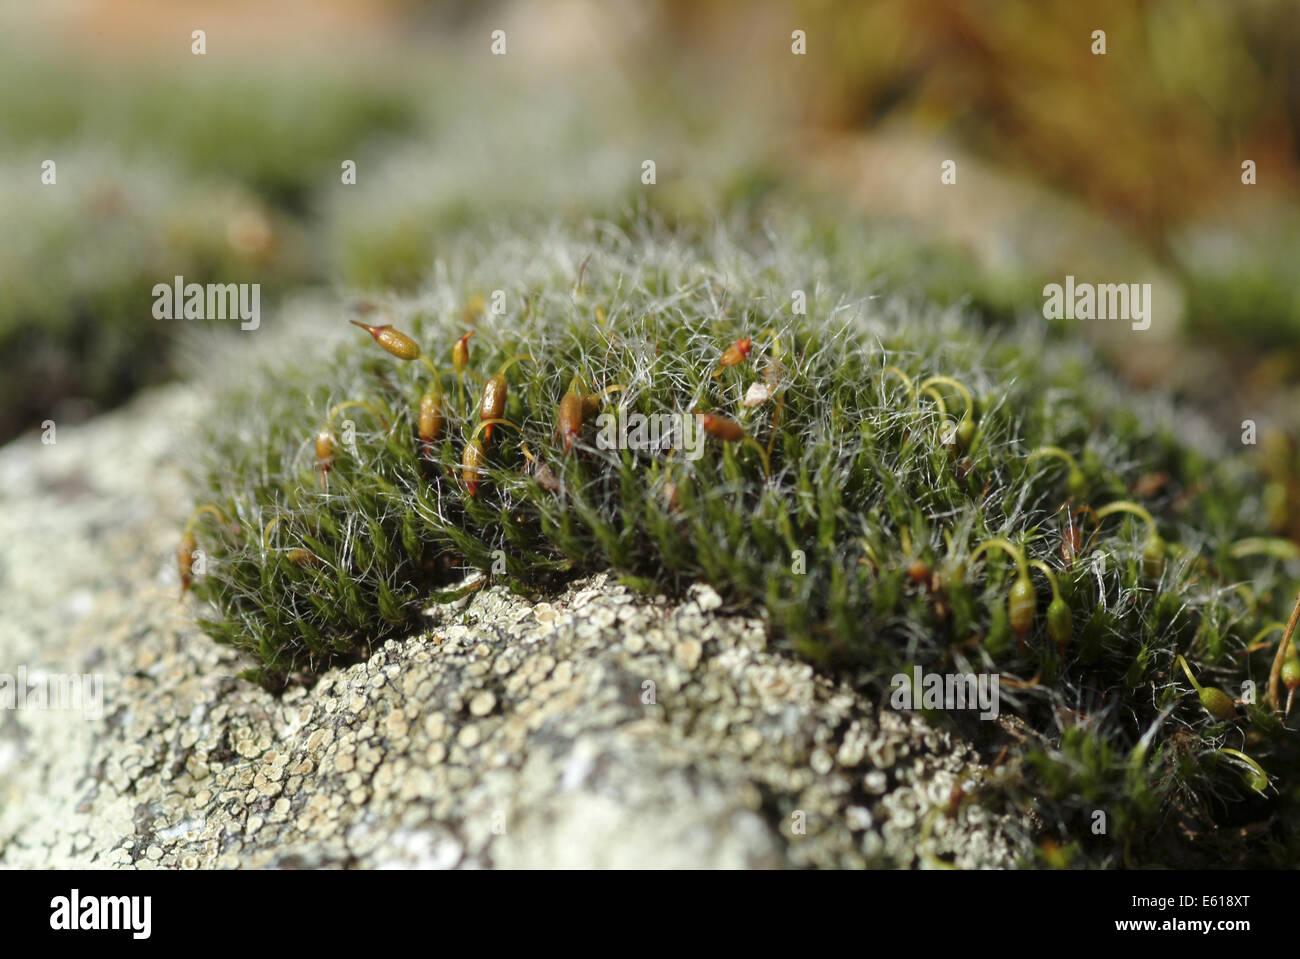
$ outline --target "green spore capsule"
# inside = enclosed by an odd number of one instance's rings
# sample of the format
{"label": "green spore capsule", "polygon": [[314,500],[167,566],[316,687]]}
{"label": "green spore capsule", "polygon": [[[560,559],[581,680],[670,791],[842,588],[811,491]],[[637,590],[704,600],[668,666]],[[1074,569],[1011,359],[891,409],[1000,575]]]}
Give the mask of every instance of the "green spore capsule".
{"label": "green spore capsule", "polygon": [[1048,445],[1040,447],[1030,453],[1025,463],[1030,463],[1039,458],[1055,458],[1066,464],[1068,470],[1066,483],[1068,495],[1071,499],[1081,501],[1086,498],[1087,488],[1087,479],[1077,460],[1072,454],[1060,447]]}
{"label": "green spore capsule", "polygon": [[975,436],[975,425],[968,412],[960,422],[955,435],[956,441],[960,449],[964,451],[969,449]]}
{"label": "green spore capsule", "polygon": [[1289,690],[1294,690],[1300,686],[1300,658],[1293,656],[1284,661],[1281,671],[1281,679],[1284,686]]}
{"label": "green spore capsule", "polygon": [[1010,591],[1007,605],[1009,621],[1012,629],[1018,637],[1023,639],[1032,629],[1036,610],[1036,596],[1032,582],[1028,576],[1018,576]]}
{"label": "green spore capsule", "polygon": [[1095,518],[1099,522],[1109,516],[1121,513],[1137,516],[1147,526],[1148,536],[1142,550],[1142,567],[1144,576],[1151,580],[1158,580],[1164,572],[1168,549],[1164,539],[1159,535],[1154,518],[1148,510],[1136,503],[1129,501],[1115,501],[1096,511]]}
{"label": "green spore capsule", "polygon": [[992,610],[989,627],[982,644],[988,654],[996,659],[1006,652],[1011,644],[1011,635],[1006,611],[1000,605]]}
{"label": "green spore capsule", "polygon": [[1026,561],[1023,550],[1002,537],[994,537],[980,544],[972,555],[972,562],[991,549],[998,549],[1011,558],[1017,567],[1016,577],[1010,590],[1007,602],[1007,614],[1010,626],[1022,647],[1025,636],[1032,630],[1036,609],[1036,596],[1030,576],[1030,564]]}
{"label": "green spore capsule", "polygon": [[1293,706],[1297,688],[1300,688],[1300,659],[1293,655],[1284,661],[1280,671],[1280,680],[1287,690],[1287,699],[1285,707],[1285,715],[1289,717]]}
{"label": "green spore capsule", "polygon": [[1167,547],[1164,539],[1152,531],[1145,544],[1142,551],[1142,560],[1144,576],[1151,580],[1159,580],[1163,574],[1166,560]]}
{"label": "green spore capsule", "polygon": [[1069,607],[1062,598],[1056,597],[1049,604],[1046,611],[1047,627],[1049,637],[1062,653],[1072,640],[1073,628],[1072,615]]}
{"label": "green spore capsule", "polygon": [[1067,490],[1071,498],[1075,500],[1082,501],[1086,499],[1088,483],[1085,475],[1079,467],[1074,467],[1069,470],[1067,477]]}
{"label": "green spore capsule", "polygon": [[1222,690],[1215,687],[1204,687],[1196,680],[1183,656],[1179,655],[1176,660],[1197,693],[1203,708],[1215,719],[1223,722],[1235,720],[1237,714],[1236,706],[1231,696]]}
{"label": "green spore capsule", "polygon": [[1202,687],[1198,694],[1202,705],[1211,716],[1220,721],[1230,721],[1236,718],[1237,713],[1235,704],[1231,696],[1216,687]]}

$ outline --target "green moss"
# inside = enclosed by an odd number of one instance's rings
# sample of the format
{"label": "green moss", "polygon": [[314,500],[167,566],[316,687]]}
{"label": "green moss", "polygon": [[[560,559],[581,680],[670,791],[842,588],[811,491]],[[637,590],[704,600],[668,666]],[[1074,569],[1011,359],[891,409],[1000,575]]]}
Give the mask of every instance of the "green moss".
{"label": "green moss", "polygon": [[[576,92],[566,83],[536,77],[504,79],[462,63],[457,72],[455,109],[448,108],[435,136],[416,137],[372,157],[354,185],[321,190],[325,244],[333,273],[352,286],[372,290],[416,290],[436,259],[445,255],[447,239],[470,227],[505,219],[512,224],[565,217],[577,222],[593,217],[633,223],[648,210],[673,222],[708,222],[721,211],[748,209],[768,194],[779,179],[762,139],[744,117],[714,118],[707,126],[690,118],[688,93],[665,94],[657,83]],[[642,163],[649,158],[656,162],[656,184],[642,184]]]}
{"label": "green moss", "polygon": [[1271,216],[1256,214],[1244,218],[1245,223],[1215,224],[1185,233],[1176,247],[1184,274],[1187,299],[1187,321],[1189,333],[1237,348],[1288,348],[1292,353],[1300,338],[1300,282],[1293,267],[1300,249],[1300,222],[1274,212]]}
{"label": "green moss", "polygon": [[[1287,609],[1292,587],[1276,557],[1232,555],[1231,544],[1264,528],[1253,472],[1178,411],[1113,385],[1082,347],[1049,336],[1040,321],[988,331],[964,312],[897,297],[853,299],[840,266],[821,249],[721,228],[696,236],[601,226],[452,246],[426,295],[384,303],[368,322],[388,322],[413,336],[439,371],[388,355],[360,331],[328,357],[279,368],[271,383],[224,398],[222,424],[205,442],[211,455],[193,527],[208,566],[194,590],[212,604],[203,624],[213,637],[248,654],[252,677],[275,687],[419,627],[422,608],[451,597],[467,568],[534,593],[578,572],[611,568],[637,588],[672,591],[706,579],[737,609],[763,612],[778,643],[877,688],[908,663],[944,671],[996,671],[1005,679],[1002,708],[1022,724],[999,773],[981,791],[1037,812],[1053,863],[1187,863],[1203,855],[1222,865],[1293,857],[1295,737],[1260,707],[1226,723],[1207,715],[1174,660],[1184,654],[1202,683],[1236,691],[1247,677],[1264,686],[1271,650],[1244,651],[1259,627]],[[751,442],[707,441],[700,459],[597,448],[591,423],[571,454],[556,431],[557,406],[575,378],[591,392],[617,385],[605,408],[652,413],[716,412],[739,421]],[[976,551],[1001,537],[1054,571],[1073,637],[1061,651],[1062,615],[1047,635],[1048,581],[1034,573],[1034,621],[1022,638],[1010,633],[1006,606],[1017,568],[1000,554]],[[476,496],[462,480],[461,456],[477,425],[479,385],[513,357],[506,425],[496,427]],[[450,357],[473,296],[506,291],[506,314],[478,319],[463,396]],[[1145,503],[1167,548],[1156,564],[1143,519],[1121,513],[1091,520],[1085,510],[1132,497],[1141,477],[1167,477]],[[446,429],[426,459],[416,436],[416,407],[436,378],[445,400]],[[1219,748],[1244,747],[1275,779],[1261,797]],[[312,440],[326,426],[339,443],[323,490]],[[742,337],[754,341],[749,358],[715,376],[722,351]],[[777,387],[773,398],[748,408],[741,399],[763,382]],[[1075,458],[1080,478],[1056,457],[1028,458],[1048,444]],[[1074,554],[1066,548],[1072,506],[1084,532]],[[963,385],[974,398],[972,425],[964,426]],[[1096,809],[1108,814],[1105,835],[1091,833]],[[792,312],[794,290],[807,294],[807,315]],[[1001,732],[975,722],[976,732],[1001,743]],[[1236,826],[1263,823],[1243,839]]]}
{"label": "green moss", "polygon": [[[340,183],[342,159],[364,160],[374,143],[425,124],[424,107],[401,83],[400,70],[385,78],[350,76],[335,63],[294,60],[258,63],[185,56],[184,68],[69,59],[65,51],[0,42],[0,86],[17,92],[0,115],[0,139],[8,148],[0,177],[0,218],[7,230],[0,263],[0,440],[45,419],[113,403],[168,373],[177,326],[151,319],[152,287],[179,274],[191,282],[261,283],[264,306],[277,291],[313,276],[319,265],[299,216],[331,185]],[[42,185],[42,162],[57,163],[57,184]]]}
{"label": "green moss", "polygon": [[0,47],[0,83],[24,93],[7,104],[0,122],[0,137],[11,149],[40,149],[53,158],[88,142],[108,146],[148,162],[166,161],[176,173],[231,179],[276,205],[301,211],[323,182],[339,182],[341,159],[360,160],[369,145],[384,138],[409,132],[422,122],[418,98],[401,90],[397,76],[385,82],[371,76],[349,75],[332,65],[291,59],[281,62],[234,62],[188,58],[183,69],[74,62],[59,54]]}
{"label": "green moss", "polygon": [[152,315],[154,285],[182,274],[187,282],[260,283],[265,306],[279,292],[308,273],[308,253],[298,228],[242,188],[181,177],[150,162],[130,162],[113,151],[76,149],[58,153],[56,184],[42,185],[40,154],[12,159],[0,169],[0,218],[8,234],[0,260],[0,367],[0,439],[64,411],[60,404],[69,400],[99,406],[118,401],[143,384],[168,374],[172,346],[185,321],[157,321]]}

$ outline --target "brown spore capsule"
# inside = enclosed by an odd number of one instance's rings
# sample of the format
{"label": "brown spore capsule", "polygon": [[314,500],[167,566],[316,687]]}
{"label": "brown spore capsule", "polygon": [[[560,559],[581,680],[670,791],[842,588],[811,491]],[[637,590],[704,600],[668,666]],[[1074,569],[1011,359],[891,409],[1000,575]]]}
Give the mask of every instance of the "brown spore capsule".
{"label": "brown spore capsule", "polygon": [[557,494],[563,491],[563,484],[555,474],[546,464],[539,461],[533,468],[533,475],[540,486],[549,492]]}
{"label": "brown spore capsule", "polygon": [[486,421],[501,419],[504,413],[509,391],[508,382],[503,374],[498,373],[488,379],[484,385],[479,415],[480,421],[487,423],[483,428],[485,444],[490,442],[495,424]]}
{"label": "brown spore capsule", "polygon": [[586,403],[583,397],[575,393],[567,393],[560,401],[557,412],[557,431],[566,454],[570,452],[581,432],[582,427],[587,415]]}
{"label": "brown spore capsule", "polygon": [[317,468],[323,475],[328,473],[334,465],[336,448],[336,442],[332,433],[328,430],[322,430],[317,433],[314,444],[316,463]]}
{"label": "brown spore capsule", "polygon": [[189,590],[192,583],[192,576],[194,552],[197,548],[197,541],[193,532],[186,530],[177,547],[176,556],[182,595]]}
{"label": "brown spore capsule", "polygon": [[736,341],[724,351],[719,361],[719,366],[724,368],[738,365],[746,359],[752,350],[752,339],[744,338]]}
{"label": "brown spore capsule", "polygon": [[662,491],[664,507],[668,512],[676,514],[680,511],[680,501],[679,488],[676,483],[669,481],[664,484]]}
{"label": "brown spore capsule", "polygon": [[709,413],[700,415],[700,426],[710,435],[727,442],[733,442],[741,440],[745,435],[744,429],[735,421],[722,415]]}
{"label": "brown spore capsule", "polygon": [[420,400],[417,425],[418,436],[427,454],[434,443],[440,438],[445,422],[441,390],[431,386],[422,396]]}
{"label": "brown spore capsule", "polygon": [[462,479],[470,497],[475,497],[481,481],[486,459],[486,453],[480,440],[476,437],[467,443],[462,454]]}
{"label": "brown spore capsule", "polygon": [[457,373],[462,373],[468,365],[470,357],[469,339],[475,332],[471,330],[462,336],[454,345],[452,351],[452,360],[453,366]]}
{"label": "brown spore capsule", "polygon": [[916,559],[911,562],[907,569],[907,575],[912,582],[919,585],[927,583],[929,581],[931,574],[930,566],[921,559]]}
{"label": "brown spore capsule", "polygon": [[374,340],[386,351],[400,359],[408,361],[418,359],[422,353],[418,343],[411,337],[388,324],[375,326],[356,320],[349,320],[352,324],[369,332]]}
{"label": "brown spore capsule", "polygon": [[1061,534],[1060,554],[1063,562],[1068,566],[1072,565],[1082,550],[1083,544],[1082,529],[1081,525],[1074,522],[1073,516],[1068,516],[1065,526]]}

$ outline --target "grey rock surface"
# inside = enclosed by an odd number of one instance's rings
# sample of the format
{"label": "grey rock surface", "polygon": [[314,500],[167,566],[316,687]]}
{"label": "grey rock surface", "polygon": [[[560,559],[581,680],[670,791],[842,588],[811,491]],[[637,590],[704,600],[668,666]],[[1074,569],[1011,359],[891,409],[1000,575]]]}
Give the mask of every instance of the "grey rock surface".
{"label": "grey rock surface", "polygon": [[0,710],[0,866],[229,867],[711,866],[746,867],[893,865],[1006,866],[1026,853],[1023,824],[969,802],[947,814],[953,789],[991,775],[968,745],[914,715],[891,712],[768,645],[762,621],[723,614],[716,592],[699,585],[681,602],[637,597],[606,576],[589,577],[546,602],[532,603],[493,587],[428,612],[424,635],[378,647],[364,663],[328,670],[312,688],[294,687],[278,698],[237,678],[241,662],[196,629],[194,598],[179,601],[173,549],[188,506],[178,452],[206,410],[194,391],[173,387],[142,396],[128,408],[81,427],[61,429],[53,446],[27,435],[0,451],[0,670],[103,676],[103,711]]}

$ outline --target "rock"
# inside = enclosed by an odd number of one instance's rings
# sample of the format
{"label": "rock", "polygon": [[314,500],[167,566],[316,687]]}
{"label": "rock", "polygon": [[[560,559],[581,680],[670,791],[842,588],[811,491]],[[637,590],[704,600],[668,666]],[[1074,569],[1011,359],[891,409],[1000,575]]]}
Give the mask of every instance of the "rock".
{"label": "rock", "polygon": [[189,868],[261,867],[654,866],[764,867],[934,864],[936,857],[965,867],[1005,866],[1026,853],[1024,824],[968,803],[952,818],[942,813],[952,789],[984,773],[972,748],[914,716],[883,711],[854,690],[767,644],[761,620],[724,614],[716,591],[698,584],[683,603],[637,597],[605,574],[582,580],[544,603],[530,604],[498,587],[481,590],[466,603],[431,609],[425,634],[377,648],[366,661],[325,672],[312,688],[293,687],[279,698],[235,678],[243,663],[195,628],[195,599],[180,602],[172,555],[187,508],[181,443],[203,414],[203,403],[185,387],[143,395],[128,408],[80,428],[60,428],[55,447],[25,436],[0,452],[0,574],[7,605],[0,631],[0,669],[101,675],[104,683],[103,714],[26,710],[0,714],[0,865],[14,867],[91,866]]}

